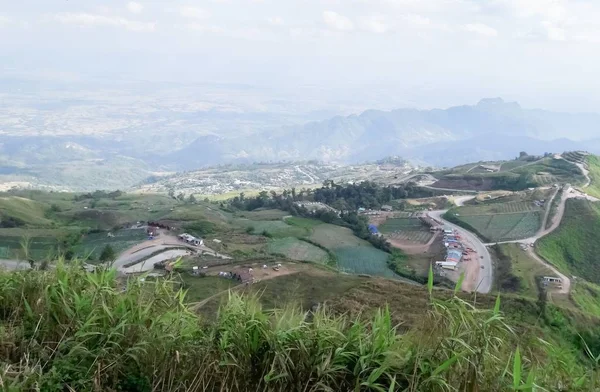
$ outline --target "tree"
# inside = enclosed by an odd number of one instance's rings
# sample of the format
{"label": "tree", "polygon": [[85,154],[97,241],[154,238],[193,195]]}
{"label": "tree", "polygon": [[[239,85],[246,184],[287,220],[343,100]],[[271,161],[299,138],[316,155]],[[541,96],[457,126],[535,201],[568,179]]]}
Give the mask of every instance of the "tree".
{"label": "tree", "polygon": [[196,199],[194,195],[192,194],[191,193],[188,199],[189,202],[192,203],[196,203],[197,200]]}
{"label": "tree", "polygon": [[110,261],[114,261],[116,257],[115,253],[112,247],[108,244],[107,244],[102,251],[99,260],[103,262]]}

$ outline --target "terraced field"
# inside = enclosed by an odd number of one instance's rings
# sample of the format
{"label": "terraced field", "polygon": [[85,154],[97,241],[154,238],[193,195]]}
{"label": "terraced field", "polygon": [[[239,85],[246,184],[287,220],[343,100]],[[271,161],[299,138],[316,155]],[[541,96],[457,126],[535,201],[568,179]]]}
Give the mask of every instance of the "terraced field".
{"label": "terraced field", "polygon": [[287,238],[278,239],[270,241],[268,246],[268,250],[270,253],[279,254],[293,260],[302,261],[308,261],[325,264],[329,261],[329,256],[326,251],[323,250],[314,245],[296,238],[289,237]]}
{"label": "terraced field", "polygon": [[429,228],[416,218],[393,218],[387,220],[381,225],[379,227],[380,232],[390,237],[390,238],[403,240],[426,244],[430,240],[433,235],[429,230]]}
{"label": "terraced field", "polygon": [[465,223],[487,240],[491,242],[508,241],[527,238],[535,235],[538,231],[542,222],[542,213],[538,211],[531,212],[506,214],[461,216],[455,218]]}

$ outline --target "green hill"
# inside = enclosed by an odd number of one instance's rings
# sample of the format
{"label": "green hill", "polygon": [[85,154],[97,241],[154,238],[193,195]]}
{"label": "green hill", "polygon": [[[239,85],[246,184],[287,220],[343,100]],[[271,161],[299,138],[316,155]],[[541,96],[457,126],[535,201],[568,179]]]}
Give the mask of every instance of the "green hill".
{"label": "green hill", "polygon": [[600,204],[578,199],[569,199],[566,204],[565,214],[559,229],[539,241],[537,250],[540,255],[554,264],[565,273],[585,278],[591,282],[600,284],[600,241],[598,241],[598,233],[600,233]]}
{"label": "green hill", "polygon": [[509,190],[518,191],[533,187],[548,186],[558,183],[584,184],[585,179],[580,170],[575,164],[566,160],[547,157],[542,159],[532,160],[519,160],[503,162],[487,162],[474,165],[465,165],[452,169],[431,173],[439,180],[431,186],[441,188],[485,191],[494,190]]}

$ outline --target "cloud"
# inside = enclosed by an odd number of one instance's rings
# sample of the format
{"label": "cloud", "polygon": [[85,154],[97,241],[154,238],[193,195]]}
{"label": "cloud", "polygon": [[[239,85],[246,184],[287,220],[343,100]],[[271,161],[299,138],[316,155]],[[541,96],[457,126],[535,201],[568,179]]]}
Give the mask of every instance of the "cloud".
{"label": "cloud", "polygon": [[127,5],[128,10],[133,13],[136,14],[138,14],[142,12],[144,8],[145,7],[141,4],[140,3],[131,1]]}
{"label": "cloud", "polygon": [[463,30],[469,32],[475,33],[481,35],[489,37],[494,37],[498,36],[498,31],[495,29],[487,25],[480,23],[475,23],[471,24],[467,24],[463,26]]}
{"label": "cloud", "polygon": [[283,26],[285,23],[284,19],[282,17],[278,16],[274,17],[268,18],[268,23],[274,26]]}
{"label": "cloud", "polygon": [[210,15],[210,13],[204,9],[198,7],[188,6],[183,6],[179,8],[179,14],[183,17],[193,19],[207,19]]}
{"label": "cloud", "polygon": [[155,23],[150,23],[135,21],[116,16],[108,16],[85,13],[70,13],[60,13],[55,15],[55,19],[61,23],[75,25],[85,27],[110,26],[124,28],[131,31],[140,32],[150,32],[155,30]]}
{"label": "cloud", "polygon": [[545,31],[548,39],[554,41],[566,41],[567,37],[566,30],[563,28],[556,25],[552,22],[548,21],[543,21],[541,24]]}
{"label": "cloud", "polygon": [[386,33],[386,32],[390,31],[391,27],[388,23],[387,24],[383,16],[376,15],[378,16],[372,16],[361,18],[359,25],[362,30],[378,34]]}
{"label": "cloud", "polygon": [[11,21],[8,17],[1,15],[0,16],[0,27],[5,26],[3,25],[8,25]]}
{"label": "cloud", "polygon": [[332,11],[323,11],[323,20],[327,26],[331,29],[341,31],[350,31],[354,29],[354,23],[348,18],[336,12]]}

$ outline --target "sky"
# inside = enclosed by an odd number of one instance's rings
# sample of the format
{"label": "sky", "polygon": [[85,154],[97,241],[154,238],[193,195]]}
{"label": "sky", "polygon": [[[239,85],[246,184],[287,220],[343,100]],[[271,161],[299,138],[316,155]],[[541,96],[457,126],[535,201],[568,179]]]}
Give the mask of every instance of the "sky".
{"label": "sky", "polygon": [[59,78],[118,78],[126,80],[238,83],[291,90],[296,86],[318,86],[340,96],[377,91],[399,97],[397,101],[427,107],[476,102],[479,98],[498,96],[519,101],[526,106],[571,111],[592,111],[600,104],[600,0],[192,0],[86,1],[64,0],[0,0],[0,71],[7,75],[22,72]]}

